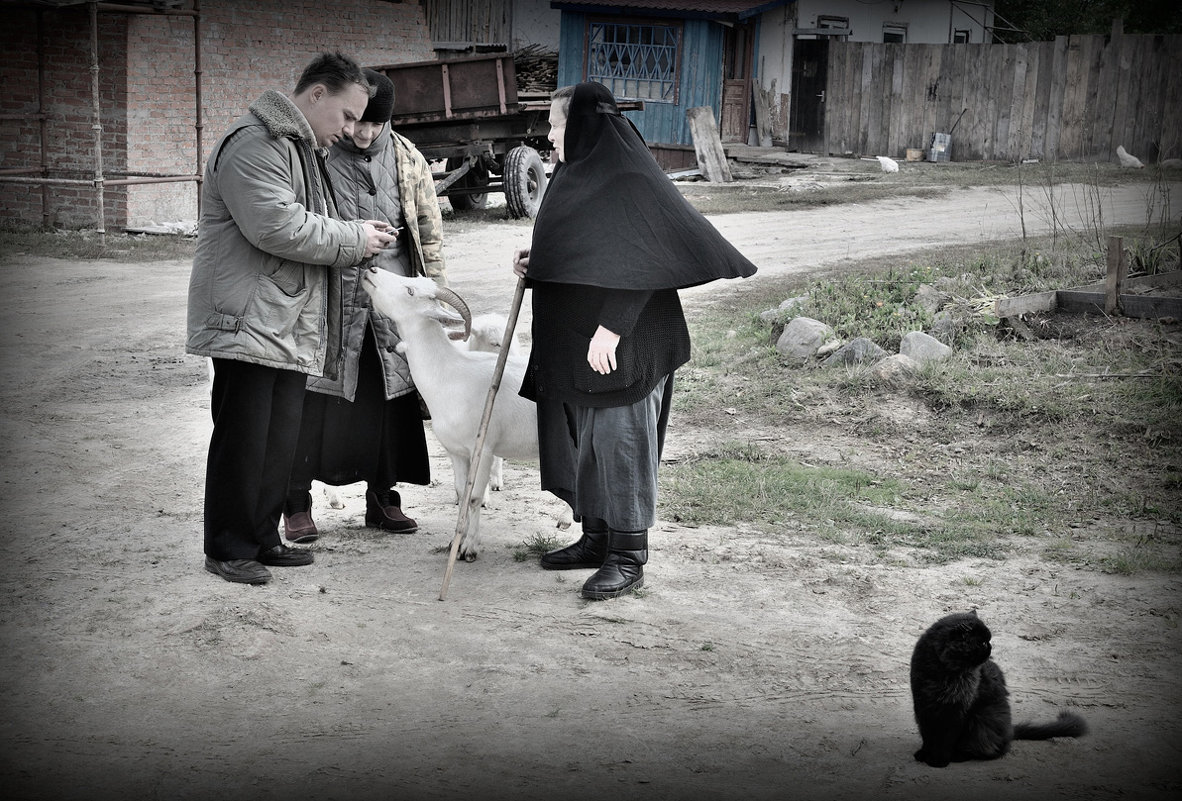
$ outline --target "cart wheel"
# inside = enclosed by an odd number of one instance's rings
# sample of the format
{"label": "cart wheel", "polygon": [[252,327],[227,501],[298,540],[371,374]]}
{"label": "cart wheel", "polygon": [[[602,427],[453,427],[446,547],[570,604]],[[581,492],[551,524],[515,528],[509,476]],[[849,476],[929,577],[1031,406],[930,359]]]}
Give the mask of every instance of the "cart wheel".
{"label": "cart wheel", "polygon": [[503,180],[507,208],[512,218],[535,217],[547,185],[547,178],[541,157],[535,149],[526,145],[521,145],[507,152],[504,163]]}
{"label": "cart wheel", "polygon": [[[464,193],[452,195],[448,193],[447,197],[455,211],[467,211],[479,208],[484,208],[487,202],[488,193],[479,193],[471,194]],[[455,185],[457,189],[467,189],[487,186],[489,182],[489,176],[487,170],[483,165],[478,163],[471,168]],[[446,164],[447,171],[457,169],[463,162],[464,158],[448,158]]]}

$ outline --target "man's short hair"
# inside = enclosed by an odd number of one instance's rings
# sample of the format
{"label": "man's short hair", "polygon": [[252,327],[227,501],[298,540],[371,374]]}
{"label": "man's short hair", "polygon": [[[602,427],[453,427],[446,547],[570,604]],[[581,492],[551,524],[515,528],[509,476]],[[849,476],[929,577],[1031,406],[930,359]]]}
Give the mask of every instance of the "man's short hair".
{"label": "man's short hair", "polygon": [[338,51],[334,53],[322,53],[310,62],[303,71],[295,88],[296,95],[318,83],[324,84],[331,94],[338,94],[348,88],[349,84],[356,84],[366,88],[368,96],[373,97],[374,87],[368,82],[360,65],[350,57],[344,55]]}

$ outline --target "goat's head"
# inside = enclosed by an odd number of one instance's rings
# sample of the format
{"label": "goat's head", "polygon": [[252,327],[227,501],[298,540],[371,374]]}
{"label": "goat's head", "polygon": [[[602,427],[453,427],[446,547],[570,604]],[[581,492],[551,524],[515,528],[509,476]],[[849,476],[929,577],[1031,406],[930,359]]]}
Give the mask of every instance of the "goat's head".
{"label": "goat's head", "polygon": [[[362,285],[370,296],[377,312],[392,319],[397,324],[404,323],[414,316],[425,317],[446,324],[457,324],[462,322],[464,327],[463,339],[467,339],[471,330],[471,314],[467,305],[460,296],[450,289],[440,286],[431,279],[423,277],[405,277],[371,265],[362,271]],[[436,301],[447,304],[456,310],[457,314],[442,307]]]}

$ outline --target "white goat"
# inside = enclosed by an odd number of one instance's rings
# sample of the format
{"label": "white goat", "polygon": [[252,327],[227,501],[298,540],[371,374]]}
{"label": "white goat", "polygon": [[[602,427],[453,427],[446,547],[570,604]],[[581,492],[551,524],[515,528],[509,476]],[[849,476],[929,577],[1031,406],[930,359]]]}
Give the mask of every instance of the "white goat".
{"label": "white goat", "polygon": [[[402,340],[398,348],[405,355],[415,385],[430,410],[434,434],[451,457],[457,494],[464,493],[480,422],[498,358],[496,354],[463,350],[454,346],[441,323],[457,320],[435,301],[442,301],[457,309],[465,323],[465,340],[472,322],[466,304],[454,292],[425,277],[407,278],[382,269],[365,269],[361,283],[372,299],[375,311],[393,319]],[[517,460],[538,460],[536,405],[516,393],[526,370],[526,358],[511,355],[506,362],[503,376],[483,445],[483,450],[470,501],[468,525],[460,544],[459,555],[468,562],[477,557],[481,507],[494,455]]]}
{"label": "white goat", "polygon": [[[499,353],[504,340],[504,334],[509,321],[505,315],[494,313],[485,313],[472,318],[471,331],[466,341],[458,341],[457,345],[470,351],[479,352]],[[494,455],[492,462],[488,490],[499,491],[504,488],[503,467],[503,458]],[[510,356],[520,356],[524,355],[515,335],[510,341],[509,352]],[[487,491],[483,501],[487,504],[488,500]]]}

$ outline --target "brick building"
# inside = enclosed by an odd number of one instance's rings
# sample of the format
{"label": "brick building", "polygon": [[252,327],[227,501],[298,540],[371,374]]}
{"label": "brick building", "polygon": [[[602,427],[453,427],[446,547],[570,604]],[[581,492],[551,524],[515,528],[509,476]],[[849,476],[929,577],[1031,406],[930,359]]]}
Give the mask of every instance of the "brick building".
{"label": "brick building", "polygon": [[[68,228],[97,228],[99,203],[93,181],[100,166],[105,183],[102,204],[106,230],[196,218],[199,120],[202,162],[224,130],[267,88],[290,92],[304,65],[319,52],[338,49],[365,64],[389,64],[435,58],[421,6],[412,0],[250,0],[174,0],[99,2],[0,0],[0,79],[5,88],[0,107],[0,221]],[[101,161],[97,158],[92,74],[97,74]],[[55,183],[33,183],[33,179],[49,178]],[[97,73],[91,68],[97,48]]]}

